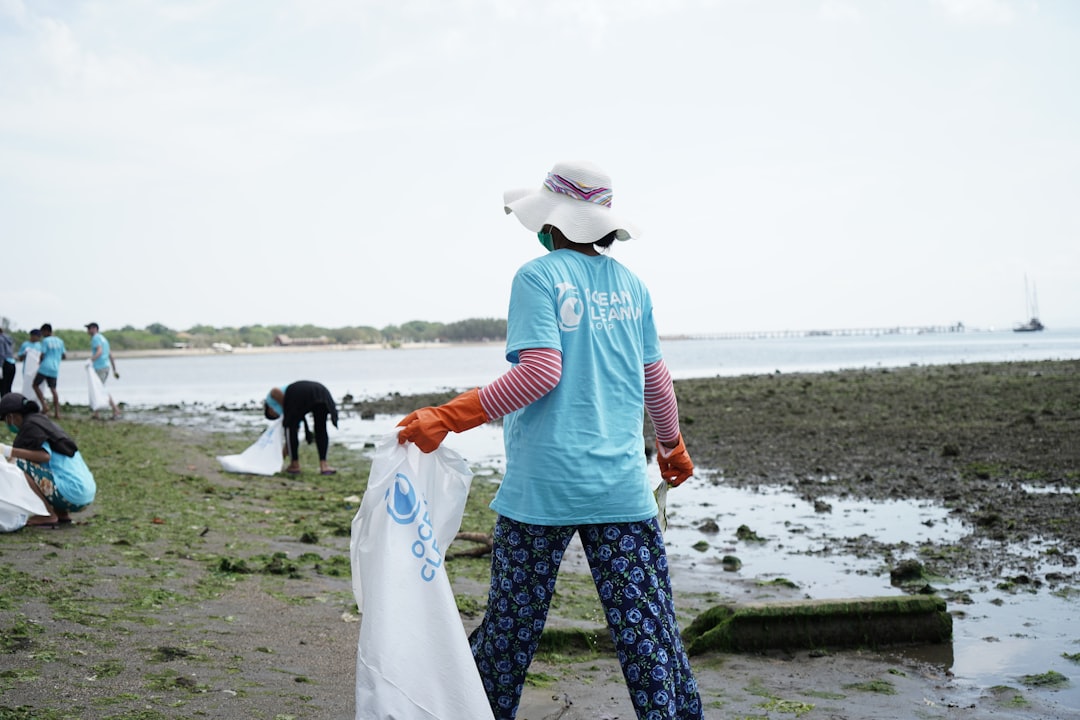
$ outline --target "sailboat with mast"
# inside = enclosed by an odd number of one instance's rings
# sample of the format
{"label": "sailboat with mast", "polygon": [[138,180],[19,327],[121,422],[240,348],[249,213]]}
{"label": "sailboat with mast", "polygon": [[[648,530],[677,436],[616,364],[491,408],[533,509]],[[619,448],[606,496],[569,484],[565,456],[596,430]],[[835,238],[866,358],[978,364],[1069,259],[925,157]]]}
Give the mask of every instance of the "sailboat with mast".
{"label": "sailboat with mast", "polygon": [[1030,319],[1026,322],[1017,324],[1013,327],[1014,332],[1030,332],[1041,331],[1046,328],[1039,319],[1038,304],[1036,291],[1033,282],[1029,288],[1027,277],[1025,276],[1025,297],[1027,314]]}

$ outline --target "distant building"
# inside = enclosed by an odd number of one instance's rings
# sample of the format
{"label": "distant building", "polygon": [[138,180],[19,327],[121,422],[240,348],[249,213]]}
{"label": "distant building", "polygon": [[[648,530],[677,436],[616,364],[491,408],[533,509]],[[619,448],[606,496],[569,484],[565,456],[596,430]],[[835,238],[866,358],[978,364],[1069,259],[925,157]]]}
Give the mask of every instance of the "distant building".
{"label": "distant building", "polygon": [[325,336],[310,338],[292,338],[287,335],[279,334],[274,337],[273,343],[277,346],[309,346],[328,345],[333,343],[333,340]]}

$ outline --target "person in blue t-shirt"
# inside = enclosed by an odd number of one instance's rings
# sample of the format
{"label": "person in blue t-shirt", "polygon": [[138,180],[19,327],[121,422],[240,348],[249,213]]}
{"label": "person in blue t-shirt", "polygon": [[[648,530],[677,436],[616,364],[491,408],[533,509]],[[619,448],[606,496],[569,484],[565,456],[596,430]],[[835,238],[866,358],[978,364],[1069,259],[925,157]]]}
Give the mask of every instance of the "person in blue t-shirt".
{"label": "person in blue t-shirt", "polygon": [[55,419],[60,419],[60,405],[57,384],[61,361],[66,358],[66,347],[62,339],[53,335],[51,323],[44,323],[41,327],[42,338],[41,343],[42,355],[39,367],[32,384],[40,405],[41,412],[48,416],[48,405],[41,387],[42,383],[46,384],[51,391],[53,402],[53,415]]}
{"label": "person in blue t-shirt", "polygon": [[26,372],[27,354],[28,350],[33,350],[38,353],[40,358],[41,348],[41,332],[39,328],[30,329],[28,339],[23,341],[20,346],[15,359],[22,362],[23,382],[24,393],[29,392],[32,385],[27,384],[28,380],[32,380],[34,378],[26,378]]}
{"label": "person in blue t-shirt", "polygon": [[648,475],[643,428],[646,411],[653,424],[662,479],[674,488],[693,475],[693,465],[682,438],[672,380],[663,360],[649,292],[640,279],[606,253],[616,240],[627,240],[639,234],[612,211],[610,177],[590,163],[556,163],[539,189],[506,192],[503,207],[537,236],[548,253],[521,266],[513,280],[508,311],[506,357],[512,369],[489,385],[465,392],[444,405],[418,409],[399,422],[399,442],[413,442],[424,452],[433,452],[451,430],[458,433],[503,416],[506,471],[491,506],[498,514],[494,530],[489,599],[484,619],[468,639],[496,720],[512,720],[547,617],[561,559],[575,533],[581,540],[638,718],[700,720],[704,709],[680,636],[656,502]]}
{"label": "person in blue t-shirt", "polygon": [[25,363],[27,351],[31,349],[41,352],[41,332],[39,328],[34,328],[29,331],[29,337],[21,343],[17,355],[17,360],[23,361],[25,370]]}
{"label": "person in blue t-shirt", "polygon": [[[115,361],[110,351],[110,344],[106,337],[100,333],[98,323],[93,322],[84,326],[91,338],[91,357],[92,367],[104,386],[108,378],[111,370],[116,379],[119,379],[119,374],[116,368]],[[109,393],[109,400],[114,420],[120,418],[120,412],[117,405]],[[98,411],[92,411],[92,417],[99,418]]]}
{"label": "person in blue t-shirt", "polygon": [[11,445],[0,444],[0,455],[4,461],[14,463],[23,471],[31,489],[44,501],[49,514],[45,516],[34,516],[27,522],[28,526],[58,527],[72,522],[70,514],[86,509],[96,497],[96,482],[73,439],[51,420],[40,413],[38,404],[16,392],[11,392],[0,399],[0,417],[15,434]]}

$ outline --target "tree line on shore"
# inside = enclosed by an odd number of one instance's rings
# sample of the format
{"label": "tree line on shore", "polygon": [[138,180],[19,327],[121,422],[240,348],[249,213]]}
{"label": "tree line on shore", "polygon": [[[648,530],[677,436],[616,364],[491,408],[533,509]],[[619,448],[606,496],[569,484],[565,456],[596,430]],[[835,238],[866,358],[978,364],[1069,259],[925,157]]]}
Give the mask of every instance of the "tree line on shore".
{"label": "tree line on shore", "polygon": [[[206,325],[198,325],[183,331],[172,329],[157,322],[139,330],[129,325],[116,329],[101,328],[101,332],[107,337],[113,350],[154,350],[181,347],[208,348],[216,344],[226,344],[238,347],[268,347],[281,344],[312,345],[399,344],[417,342],[476,342],[504,340],[506,336],[506,320],[495,318],[475,318],[449,323],[431,322],[416,320],[379,329],[368,326],[329,328],[313,325],[258,325],[218,328]],[[62,329],[54,327],[53,334],[62,339],[69,351],[90,350],[90,337],[84,329]],[[29,330],[9,330],[17,350],[22,341],[29,339]],[[3,328],[9,328],[12,323],[6,318],[0,318]]]}

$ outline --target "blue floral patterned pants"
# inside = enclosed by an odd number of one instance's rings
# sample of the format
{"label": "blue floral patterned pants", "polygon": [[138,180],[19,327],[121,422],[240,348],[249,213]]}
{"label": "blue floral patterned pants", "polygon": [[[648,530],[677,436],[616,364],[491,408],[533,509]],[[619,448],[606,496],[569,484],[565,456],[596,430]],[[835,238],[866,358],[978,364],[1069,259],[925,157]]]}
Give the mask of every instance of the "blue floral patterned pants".
{"label": "blue floral patterned pants", "polygon": [[470,637],[470,645],[496,720],[514,720],[526,675],[540,639],[556,583],[557,572],[564,553],[575,532],[579,532],[638,720],[698,720],[703,712],[698,690],[679,634],[662,536],[655,519],[638,522],[574,526],[543,526],[522,523],[500,516],[495,524],[489,599],[485,617]]}

